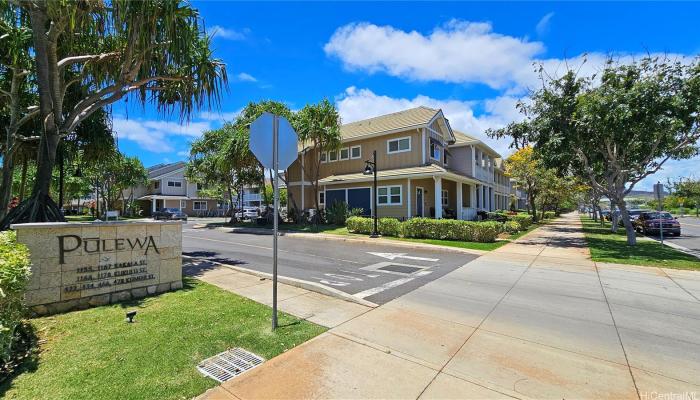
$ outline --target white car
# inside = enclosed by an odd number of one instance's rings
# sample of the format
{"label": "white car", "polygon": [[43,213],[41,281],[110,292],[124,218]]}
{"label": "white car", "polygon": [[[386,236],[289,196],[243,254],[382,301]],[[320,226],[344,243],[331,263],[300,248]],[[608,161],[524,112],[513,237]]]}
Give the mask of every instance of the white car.
{"label": "white car", "polygon": [[259,209],[255,207],[244,207],[242,211],[239,211],[235,214],[237,218],[242,219],[254,219],[258,218],[259,214]]}

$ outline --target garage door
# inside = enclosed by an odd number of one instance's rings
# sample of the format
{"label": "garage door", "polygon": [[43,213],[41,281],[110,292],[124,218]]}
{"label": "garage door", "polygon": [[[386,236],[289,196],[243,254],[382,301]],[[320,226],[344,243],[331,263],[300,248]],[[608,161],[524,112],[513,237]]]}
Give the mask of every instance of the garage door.
{"label": "garage door", "polygon": [[350,209],[359,208],[363,209],[362,215],[371,215],[371,193],[369,188],[358,188],[356,189],[348,189],[348,193],[347,195],[348,201],[348,205]]}
{"label": "garage door", "polygon": [[346,189],[338,189],[334,190],[325,190],[325,203],[326,207],[329,207],[336,202],[346,202]]}

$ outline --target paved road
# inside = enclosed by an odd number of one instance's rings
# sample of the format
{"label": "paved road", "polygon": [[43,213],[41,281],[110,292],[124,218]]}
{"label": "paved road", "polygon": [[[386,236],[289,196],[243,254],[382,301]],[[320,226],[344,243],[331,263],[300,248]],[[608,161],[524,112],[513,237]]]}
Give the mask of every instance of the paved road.
{"label": "paved road", "polygon": [[[681,224],[682,235],[679,237],[672,236],[668,237],[664,237],[664,240],[684,247],[690,250],[692,254],[694,254],[700,257],[700,219],[693,217],[678,217],[678,220]],[[659,236],[652,236],[652,238],[658,240]]]}
{"label": "paved road", "polygon": [[[279,240],[279,261],[278,270],[280,275],[325,285],[374,303],[381,304],[411,291],[475,259],[476,255],[415,249],[381,244],[348,244],[341,241],[296,238],[281,236]],[[194,220],[183,227],[183,255],[206,259],[266,273],[272,272],[272,236],[268,234],[253,234],[233,233],[215,229],[194,229]]]}

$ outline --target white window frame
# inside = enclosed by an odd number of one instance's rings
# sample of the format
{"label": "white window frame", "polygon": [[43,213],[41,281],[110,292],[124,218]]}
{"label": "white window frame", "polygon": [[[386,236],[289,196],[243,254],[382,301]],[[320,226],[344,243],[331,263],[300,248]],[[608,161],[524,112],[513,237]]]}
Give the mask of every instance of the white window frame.
{"label": "white window frame", "polygon": [[319,191],[319,206],[324,205],[325,207],[325,191]]}
{"label": "white window frame", "polygon": [[167,181],[167,185],[168,187],[172,187],[181,188],[182,186],[182,181],[176,181],[169,180]]}
{"label": "white window frame", "polygon": [[[377,187],[377,194],[376,192],[377,200],[377,206],[403,206],[403,185],[390,185],[388,186],[381,186]],[[396,195],[391,195],[391,189],[399,187],[399,202],[397,203],[391,201],[391,197]],[[380,203],[380,197],[387,197],[387,203]],[[387,189],[387,195],[380,195],[381,189]]]}
{"label": "white window frame", "polygon": [[[207,201],[193,201],[193,210],[196,211],[207,211],[208,209],[208,205]],[[200,205],[203,204],[204,206],[204,208],[198,207],[198,205]]]}
{"label": "white window frame", "polygon": [[449,205],[449,191],[445,189],[443,189],[441,193],[441,203],[443,207],[445,207]]}
{"label": "white window frame", "polygon": [[327,163],[328,161],[328,152],[324,152],[326,151],[320,153],[321,163]]}
{"label": "white window frame", "polygon": [[[439,145],[432,141],[431,140],[429,151],[430,149],[430,158],[441,162],[444,160],[442,158],[443,152],[442,146]],[[439,155],[436,157],[433,149],[438,149]]]}
{"label": "white window frame", "polygon": [[180,200],[180,210],[185,209],[186,207],[186,200]]}
{"label": "white window frame", "polygon": [[[387,140],[387,154],[394,154],[406,152],[410,152],[412,149],[412,140],[411,136],[406,136],[408,137],[403,137],[391,139]],[[400,141],[407,139],[408,141],[408,148],[403,150],[400,149]],[[390,143],[392,143],[393,142],[398,142],[397,149],[396,151],[390,151]]]}
{"label": "white window frame", "polygon": [[154,189],[159,189],[160,187],[160,181],[154,181]]}
{"label": "white window frame", "polygon": [[[347,147],[343,148],[341,148],[338,152],[338,158],[340,161],[347,160],[350,158],[350,149]],[[345,151],[347,152],[346,157],[343,157],[343,151]]]}
{"label": "white window frame", "polygon": [[[338,161],[339,151],[335,150],[332,150],[328,152],[328,162],[334,162]],[[331,159],[331,154],[332,154],[335,153],[335,159]]]}
{"label": "white window frame", "polygon": [[[362,156],[361,145],[357,145],[355,146],[351,146],[350,149],[350,158],[353,159],[360,159]],[[353,156],[353,151],[354,149],[358,149],[359,151],[358,155],[357,156]]]}

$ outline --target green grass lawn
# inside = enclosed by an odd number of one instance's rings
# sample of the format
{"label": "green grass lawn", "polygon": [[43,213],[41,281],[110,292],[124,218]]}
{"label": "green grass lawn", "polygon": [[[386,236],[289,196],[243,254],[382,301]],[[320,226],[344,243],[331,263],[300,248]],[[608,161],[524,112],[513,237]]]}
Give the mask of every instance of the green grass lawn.
{"label": "green grass lawn", "polygon": [[616,234],[610,231],[610,222],[605,222],[603,226],[586,216],[581,216],[583,228],[593,261],[638,265],[663,267],[681,269],[700,269],[700,259],[673,249],[667,246],[662,246],[659,242],[642,237],[638,237],[637,246],[627,246],[625,230],[621,227]]}
{"label": "green grass lawn", "polygon": [[[133,302],[101,307],[31,320],[41,342],[38,364],[25,366],[23,372],[0,385],[0,398],[17,399],[99,399],[108,398],[131,399],[189,399],[217,385],[216,381],[201,375],[196,368],[199,361],[232,347],[241,347],[269,359],[323,332],[325,328],[282,313],[279,317],[280,328],[273,332],[270,327],[270,308],[194,279],[185,279],[185,289]],[[137,310],[136,323],[125,323],[126,310]]]}

